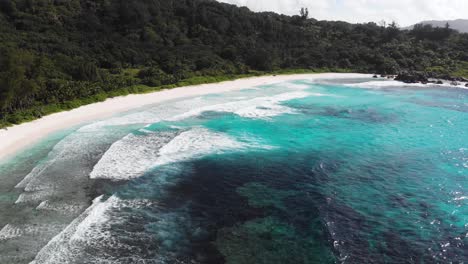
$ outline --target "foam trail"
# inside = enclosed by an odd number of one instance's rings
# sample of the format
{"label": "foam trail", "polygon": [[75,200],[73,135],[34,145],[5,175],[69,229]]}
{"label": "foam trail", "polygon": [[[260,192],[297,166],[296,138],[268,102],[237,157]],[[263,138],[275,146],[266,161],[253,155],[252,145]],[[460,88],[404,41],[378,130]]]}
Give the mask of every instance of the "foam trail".
{"label": "foam trail", "polygon": [[170,105],[164,104],[158,105],[141,112],[131,113],[121,116],[117,116],[112,118],[99,121],[87,125],[77,130],[80,132],[93,132],[95,131],[99,132],[107,128],[120,127],[118,126],[141,125],[148,125],[160,122],[161,120],[165,120],[177,114],[186,112],[190,109],[206,106],[210,102],[202,97],[197,97],[184,100],[180,100],[175,102],[171,102]]}
{"label": "foam trail", "polygon": [[[107,127],[118,126],[133,124],[149,124],[158,122],[162,119],[154,113],[149,111],[145,111],[94,123],[81,128],[75,133],[69,136],[63,140],[50,152],[47,160],[34,168],[16,187],[23,188],[29,192],[54,189],[57,184],[53,181],[47,181],[41,180],[41,176],[51,168],[53,168],[56,162],[63,163],[63,159],[72,160],[79,160],[79,149],[93,148],[96,144],[96,139],[101,137],[100,133]],[[188,117],[195,116],[207,111],[232,112],[240,116],[251,118],[266,118],[288,113],[294,113],[294,110],[279,103],[298,98],[308,97],[310,93],[300,91],[280,94],[270,97],[260,97],[249,100],[200,107],[167,120],[180,120]],[[109,172],[104,171],[110,165],[117,162],[118,157],[113,157],[113,153],[118,153],[115,155],[125,155],[123,147],[128,151],[127,158],[134,156],[133,161],[139,163],[144,162],[148,164],[154,162],[154,159],[146,161],[136,160],[137,154],[145,154],[144,151],[148,151],[150,155],[154,154],[145,142],[138,142],[143,144],[141,149],[135,149],[126,145],[125,142],[135,140],[136,137],[128,136],[124,141],[114,144],[101,163],[100,161],[91,174],[91,178],[111,178],[115,179],[132,178],[141,173],[143,169],[147,169],[149,165],[141,164],[137,164],[136,169],[132,172],[132,166],[114,166],[118,169],[116,177],[107,176]],[[189,103],[195,106],[203,105],[198,97],[194,99],[187,100],[182,103],[176,103],[177,108],[183,109]],[[30,194],[26,193],[18,199],[18,202],[28,201],[32,201],[40,197],[36,194]],[[149,142],[158,144],[155,141],[149,140]],[[133,164],[135,163],[128,163],[123,165]],[[127,173],[129,176],[122,176]]]}
{"label": "foam trail", "polygon": [[[112,143],[125,135],[129,133],[128,125],[134,125],[138,124],[145,125],[160,121],[160,118],[154,113],[150,111],[143,111],[145,112],[134,113],[97,122],[84,126],[60,141],[49,153],[47,159],[36,166],[16,187],[26,190],[18,198],[17,203],[40,203],[58,196],[67,196],[69,189],[86,184],[90,171],[86,168],[91,168],[100,158],[103,153]],[[110,128],[113,133],[108,133]]]}
{"label": "foam trail", "polygon": [[105,138],[112,139],[104,133],[99,133],[95,132],[91,133],[75,132],[67,137],[57,144],[49,154],[47,160],[37,166],[15,187],[22,188],[26,191],[21,194],[16,203],[21,203],[25,202],[38,204],[53,197],[62,196],[66,196],[69,190],[86,184],[87,176],[86,168],[93,163],[95,158],[99,158],[103,149],[107,149],[106,145],[110,144]]}
{"label": "foam trail", "polygon": [[[5,241],[4,248],[13,250],[17,249],[15,254],[21,255],[28,259],[34,257],[43,246],[89,206],[89,191],[93,184],[89,179],[88,175],[94,165],[113,142],[128,134],[129,129],[112,127],[110,131],[104,127],[100,129],[89,129],[85,127],[80,131],[76,131],[70,134],[55,145],[46,158],[33,169],[16,187],[24,190],[17,199],[15,207],[19,210],[7,218],[8,226],[3,231],[4,237],[15,236]],[[31,226],[40,226],[44,223],[53,223],[50,228],[42,228],[38,231],[31,230]]]}
{"label": "foam trail", "polygon": [[66,226],[62,225],[46,224],[36,225],[38,224],[32,225],[22,225],[6,224],[0,231],[0,241],[4,241],[6,240],[13,239],[24,236],[35,237],[40,237],[42,234],[51,232],[52,231],[62,230]]}
{"label": "foam trail", "polygon": [[[14,235],[14,238],[6,240],[5,248],[16,248],[20,250],[15,253],[23,256],[28,260],[36,255],[39,250],[51,239],[63,230],[63,228],[79,215],[89,206],[89,189],[92,183],[88,176],[93,166],[114,141],[128,134],[128,129],[112,127],[110,131],[104,126],[100,129],[91,129],[94,125],[86,126],[81,131],[76,131],[64,138],[52,148],[46,159],[35,167],[16,187],[24,189],[24,192],[20,194],[16,202],[16,206],[21,209],[8,219],[9,225],[3,230],[5,237]],[[43,223],[54,223],[51,228],[42,228],[38,231],[31,231],[31,226],[39,226]],[[22,225],[15,225],[18,221]]]}
{"label": "foam trail", "polygon": [[194,128],[181,134],[169,143],[160,149],[159,153],[159,157],[155,165],[163,165],[171,163],[178,162],[210,154],[220,154],[226,151],[235,149],[240,150],[247,148],[249,145],[246,143],[240,142],[233,139],[227,135],[222,133],[213,132],[207,129],[201,128]]}
{"label": "foam trail", "polygon": [[36,210],[41,211],[52,212],[56,212],[64,214],[67,214],[74,213],[74,214],[82,212],[87,207],[82,204],[77,204],[70,202],[54,202],[46,200],[46,201],[41,202],[36,208]]}
{"label": "foam trail", "polygon": [[119,117],[115,117],[110,119],[96,122],[83,127],[77,131],[84,132],[100,131],[106,127],[121,126],[141,124],[150,124],[159,122],[161,120],[156,114],[149,111],[134,113]]}
{"label": "foam trail", "polygon": [[[246,118],[258,118],[263,119],[272,117],[283,114],[295,113],[293,109],[281,105],[280,103],[291,100],[306,97],[311,95],[310,93],[300,91],[285,93],[269,97],[258,97],[253,99],[206,106],[184,113],[168,119],[170,121],[176,121],[200,115],[204,112],[214,111],[219,112],[230,112]],[[314,94],[317,96],[321,96],[321,94]]]}
{"label": "foam trail", "polygon": [[92,205],[59,234],[52,239],[44,248],[40,250],[35,259],[31,264],[54,263],[66,263],[77,254],[67,248],[74,242],[70,240],[74,234],[80,229],[82,230],[90,227],[90,221],[84,222],[89,216],[96,221],[94,224],[98,224],[107,220],[104,214],[107,209],[112,205],[111,202],[107,203],[102,203],[102,196],[95,199]]}
{"label": "foam trail", "polygon": [[156,164],[158,157],[159,149],[173,139],[177,134],[177,132],[150,133],[152,132],[139,135],[130,134],[113,144],[96,165],[90,175],[90,177],[94,179],[98,178],[102,179],[123,180],[131,179],[140,176],[146,171]]}
{"label": "foam trail", "polygon": [[310,85],[301,83],[285,82],[287,83],[281,83],[274,85],[279,87],[284,88],[296,90],[305,90],[310,88]]}
{"label": "foam trail", "polygon": [[219,154],[229,150],[242,150],[249,146],[253,147],[266,148],[265,146],[260,146],[237,141],[226,134],[211,131],[207,129],[198,127],[187,131],[181,132],[150,133],[139,135],[131,134],[119,141],[113,144],[110,148],[96,165],[90,175],[91,178],[95,178],[117,180],[127,180],[138,177],[142,175],[151,168],[185,160],[210,154]]}
{"label": "foam trail", "polygon": [[[40,250],[31,264],[78,263],[83,260],[87,260],[90,263],[119,263],[117,254],[109,254],[106,250],[130,250],[129,245],[125,244],[125,238],[122,242],[111,234],[112,227],[118,224],[122,224],[124,220],[114,215],[114,212],[120,212],[123,210],[141,208],[154,205],[149,200],[122,200],[115,196],[111,196],[106,201],[102,195],[93,201],[92,205],[73,221],[60,233],[48,242],[48,244]],[[137,233],[135,239],[139,239],[145,236],[143,233]]]}

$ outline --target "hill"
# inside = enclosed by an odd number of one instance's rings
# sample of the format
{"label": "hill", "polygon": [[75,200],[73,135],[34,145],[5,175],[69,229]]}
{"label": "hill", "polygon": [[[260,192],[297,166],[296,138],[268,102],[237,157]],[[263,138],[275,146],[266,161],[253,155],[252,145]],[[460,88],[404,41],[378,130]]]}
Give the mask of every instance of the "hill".
{"label": "hill", "polygon": [[[419,24],[428,25],[430,25],[434,27],[438,27],[442,28],[446,26],[447,22],[449,24],[451,28],[460,32],[464,33],[468,33],[468,19],[458,19],[456,20],[433,20],[420,22]],[[407,28],[407,29],[411,29],[415,27],[413,26],[412,26]]]}
{"label": "hill", "polygon": [[271,13],[255,13],[246,8],[220,3],[213,0],[27,0],[0,0],[0,126],[30,120],[52,112],[70,108],[122,94],[141,92],[187,84],[221,80],[244,74],[255,74],[286,69],[291,70],[339,71],[394,73],[407,70],[433,70],[450,73],[467,74],[468,48],[468,34],[461,34],[453,30],[428,26],[416,27],[410,31],[400,31],[394,24],[384,28],[374,23],[362,24],[320,21],[302,16],[288,16]]}

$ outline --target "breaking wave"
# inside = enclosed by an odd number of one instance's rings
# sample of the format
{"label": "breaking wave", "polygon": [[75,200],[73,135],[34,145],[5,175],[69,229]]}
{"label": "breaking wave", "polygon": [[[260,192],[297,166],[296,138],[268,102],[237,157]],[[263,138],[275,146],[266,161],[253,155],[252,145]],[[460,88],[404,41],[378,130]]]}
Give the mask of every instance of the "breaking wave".
{"label": "breaking wave", "polygon": [[169,119],[169,121],[173,121],[182,120],[191,117],[197,116],[205,112],[213,111],[218,112],[228,112],[236,114],[242,117],[251,118],[258,118],[262,119],[269,118],[283,114],[292,114],[296,112],[292,109],[282,105],[280,103],[290,100],[307,97],[311,95],[310,93],[299,91],[295,92],[285,93],[269,97],[258,97],[253,99],[220,104],[202,107],[182,114]]}
{"label": "breaking wave", "polygon": [[211,131],[205,128],[197,127],[186,131],[160,132],[155,132],[136,134],[131,134],[113,144],[97,164],[90,175],[91,178],[118,180],[127,180],[141,176],[147,171],[154,167],[182,161],[211,154],[221,154],[231,150],[241,150],[250,147],[258,147],[265,148],[265,146],[257,146],[253,143],[240,142],[225,134]]}

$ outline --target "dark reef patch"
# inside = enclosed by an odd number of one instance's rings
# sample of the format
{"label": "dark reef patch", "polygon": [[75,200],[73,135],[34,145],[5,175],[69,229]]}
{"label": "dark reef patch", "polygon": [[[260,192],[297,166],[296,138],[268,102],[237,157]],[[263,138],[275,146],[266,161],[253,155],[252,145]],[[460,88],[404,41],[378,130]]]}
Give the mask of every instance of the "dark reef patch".
{"label": "dark reef patch", "polygon": [[464,103],[454,103],[438,101],[417,100],[416,100],[411,100],[410,102],[418,105],[431,107],[447,109],[449,110],[461,112],[468,113],[468,104]]}
{"label": "dark reef patch", "polygon": [[301,113],[306,115],[310,115],[330,117],[360,121],[366,123],[376,124],[380,124],[393,123],[398,121],[398,117],[394,114],[384,113],[374,108],[352,108],[330,107],[332,106],[324,107],[298,104],[288,104],[288,106],[293,108],[297,110]]}
{"label": "dark reef patch", "polygon": [[[235,260],[241,259],[254,252],[258,253],[248,263],[265,263],[276,255],[277,263],[324,263],[333,263],[332,245],[325,227],[320,218],[318,207],[325,199],[318,194],[302,190],[297,187],[314,177],[314,173],[308,165],[298,164],[291,166],[278,162],[275,157],[262,156],[251,154],[193,161],[178,182],[169,188],[167,194],[160,202],[168,207],[175,208],[186,204],[191,221],[197,223],[207,236],[192,244],[191,253],[187,253],[202,259],[204,263],[218,263],[222,260],[228,263],[236,263]],[[302,261],[290,257],[290,262],[284,262],[289,252],[296,252]],[[245,245],[257,245],[254,247],[245,247]],[[281,253],[273,248],[281,249]]]}

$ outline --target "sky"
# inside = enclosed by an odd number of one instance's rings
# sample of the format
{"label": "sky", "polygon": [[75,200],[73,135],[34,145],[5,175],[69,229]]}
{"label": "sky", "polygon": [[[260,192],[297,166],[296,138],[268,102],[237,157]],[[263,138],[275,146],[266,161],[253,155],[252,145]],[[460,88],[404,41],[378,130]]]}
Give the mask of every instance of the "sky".
{"label": "sky", "polygon": [[378,22],[384,20],[388,22],[394,21],[401,26],[408,26],[426,20],[447,20],[463,18],[468,20],[468,0],[219,0],[217,1],[249,7],[252,11],[272,11],[289,15],[299,14],[301,7],[307,7],[309,10],[309,17],[315,18],[321,20],[341,20],[354,23],[369,22]]}

